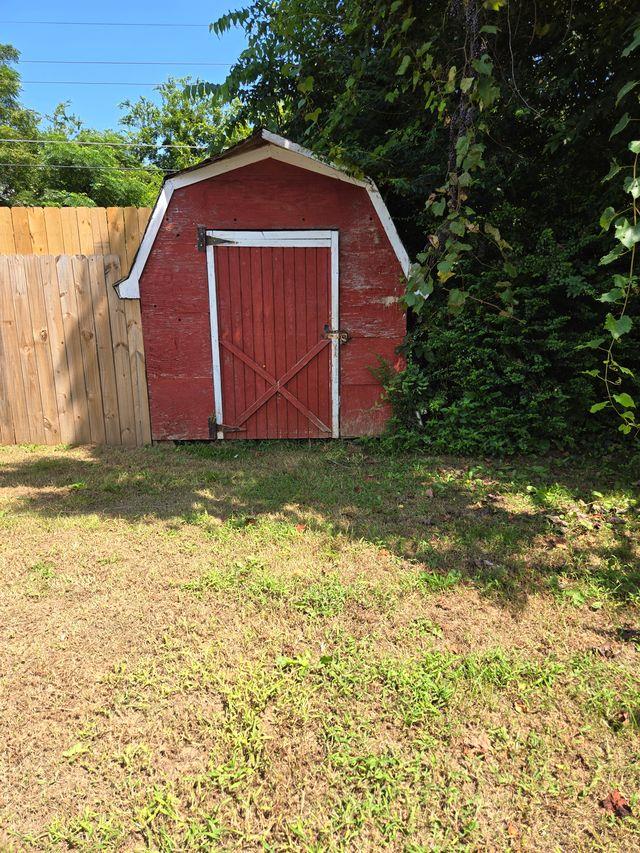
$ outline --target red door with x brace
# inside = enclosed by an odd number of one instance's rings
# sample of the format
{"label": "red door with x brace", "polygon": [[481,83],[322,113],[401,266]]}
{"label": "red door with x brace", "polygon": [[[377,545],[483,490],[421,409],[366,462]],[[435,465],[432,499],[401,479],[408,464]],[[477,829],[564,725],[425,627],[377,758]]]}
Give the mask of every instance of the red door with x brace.
{"label": "red door with x brace", "polygon": [[332,436],[332,347],[325,330],[331,328],[331,249],[327,247],[293,247],[214,245],[214,256],[222,424],[215,425],[219,437],[222,431],[225,438],[267,439],[272,438],[327,438]]}

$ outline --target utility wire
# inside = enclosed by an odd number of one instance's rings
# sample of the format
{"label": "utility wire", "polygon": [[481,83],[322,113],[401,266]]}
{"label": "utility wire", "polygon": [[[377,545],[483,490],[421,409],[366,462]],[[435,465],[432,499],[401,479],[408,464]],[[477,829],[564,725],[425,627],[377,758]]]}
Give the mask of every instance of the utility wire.
{"label": "utility wire", "polygon": [[166,60],[164,61],[145,61],[103,60],[27,60],[20,58],[19,64],[57,64],[80,65],[124,65],[147,66],[162,66],[171,65],[175,66],[210,67],[231,67],[232,63],[201,61],[203,62]]}
{"label": "utility wire", "polygon": [[111,142],[109,141],[93,141],[73,140],[49,138],[43,139],[11,138],[4,138],[0,137],[0,144],[9,143],[46,144],[54,143],[73,144],[83,146],[111,146],[124,147],[147,148],[155,149],[159,147],[164,148],[169,148],[203,150],[209,146],[203,145],[198,145],[162,143]]}
{"label": "utility wire", "polygon": [[1,20],[0,24],[7,25],[40,25],[63,26],[95,26],[118,27],[142,27],[146,28],[150,27],[171,28],[198,28],[209,27],[209,23],[175,23],[153,22],[115,22],[93,21],[48,21],[44,20],[30,21],[13,21]]}
{"label": "utility wire", "polygon": [[143,86],[154,87],[162,85],[167,81],[159,82],[144,82],[122,81],[107,81],[51,80],[22,80],[21,84],[45,84],[68,85],[95,85],[118,86]]}
{"label": "utility wire", "polygon": [[172,172],[177,170],[164,170],[153,167],[139,167],[79,165],[73,164],[56,164],[58,163],[46,164],[16,163],[0,162],[0,167],[28,168],[51,169],[49,168],[70,169],[77,169],[93,171],[118,170],[121,171],[135,171],[162,174]]}

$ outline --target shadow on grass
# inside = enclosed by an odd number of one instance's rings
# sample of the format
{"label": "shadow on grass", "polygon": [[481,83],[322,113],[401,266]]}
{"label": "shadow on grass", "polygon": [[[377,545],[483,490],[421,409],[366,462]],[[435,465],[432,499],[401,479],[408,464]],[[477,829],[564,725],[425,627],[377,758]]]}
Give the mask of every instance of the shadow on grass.
{"label": "shadow on grass", "polygon": [[0,488],[18,490],[11,495],[13,513],[28,513],[50,518],[95,515],[141,522],[159,520],[180,525],[210,518],[239,529],[273,513],[289,522],[372,543],[416,564],[423,575],[425,588],[436,591],[467,581],[512,610],[522,609],[530,593],[544,591],[561,596],[603,597],[622,603],[637,601],[640,587],[632,482],[638,475],[630,471],[591,469],[574,461],[523,461],[519,465],[379,453],[372,446],[344,443],[229,443],[221,445],[198,444],[137,449],[93,448],[83,455],[41,448],[14,461],[0,461]]}

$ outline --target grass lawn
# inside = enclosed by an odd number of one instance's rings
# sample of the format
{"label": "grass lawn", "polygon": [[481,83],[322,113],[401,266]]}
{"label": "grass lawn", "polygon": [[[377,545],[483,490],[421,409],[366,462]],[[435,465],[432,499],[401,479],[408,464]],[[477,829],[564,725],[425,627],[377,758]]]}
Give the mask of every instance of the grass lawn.
{"label": "grass lawn", "polygon": [[640,472],[568,459],[506,463],[378,453],[375,446],[340,443],[308,445],[223,444],[140,449],[0,448],[0,850],[401,850],[640,850],[640,522],[634,484]]}

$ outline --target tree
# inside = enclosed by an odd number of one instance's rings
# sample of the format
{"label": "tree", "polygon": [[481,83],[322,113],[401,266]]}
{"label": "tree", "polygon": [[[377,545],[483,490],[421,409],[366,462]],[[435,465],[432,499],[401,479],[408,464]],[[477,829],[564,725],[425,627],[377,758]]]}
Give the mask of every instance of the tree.
{"label": "tree", "polygon": [[[246,30],[249,45],[225,82],[225,95],[242,99],[239,120],[265,124],[350,168],[371,175],[382,189],[416,263],[407,296],[413,319],[407,347],[410,368],[421,381],[404,383],[408,411],[420,411],[423,432],[434,446],[450,447],[453,435],[459,450],[529,450],[590,440],[602,427],[584,413],[594,392],[583,372],[593,366],[591,356],[575,349],[590,337],[598,315],[595,295],[609,289],[598,263],[604,240],[593,221],[610,155],[622,157],[627,144],[609,139],[617,92],[628,78],[619,54],[629,38],[636,10],[633,0],[568,4],[558,0],[387,0],[330,2],[326,0],[257,0],[212,24],[216,33],[238,24]],[[621,345],[629,350],[631,370],[638,364],[638,340],[630,333]]]}
{"label": "tree", "polygon": [[5,142],[2,140],[33,138],[37,133],[38,115],[22,106],[19,99],[21,86],[19,73],[12,66],[19,60],[19,52],[10,45],[0,43],[0,162],[13,164],[0,167],[0,204],[10,204],[17,194],[28,188],[34,179],[37,151],[30,145]]}
{"label": "tree", "polygon": [[247,135],[248,127],[241,121],[236,120],[237,103],[225,104],[217,91],[196,100],[189,96],[188,87],[194,85],[188,77],[179,79],[171,78],[156,88],[161,98],[159,104],[144,96],[134,102],[126,101],[120,105],[126,111],[119,123],[128,130],[131,139],[141,145],[136,154],[140,160],[150,163],[165,171],[178,170],[192,165],[205,157],[219,153],[222,149]]}

